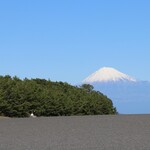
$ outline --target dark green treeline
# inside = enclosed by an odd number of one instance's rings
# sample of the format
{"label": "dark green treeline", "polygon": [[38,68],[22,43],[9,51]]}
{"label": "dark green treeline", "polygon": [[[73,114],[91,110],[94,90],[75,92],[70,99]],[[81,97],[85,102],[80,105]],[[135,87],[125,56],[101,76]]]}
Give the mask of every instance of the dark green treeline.
{"label": "dark green treeline", "polygon": [[116,110],[113,106],[112,101],[105,96],[101,93],[93,90],[93,87],[90,85],[83,85],[79,87],[72,86],[67,83],[59,82],[54,82],[43,79],[30,79],[30,80],[26,78],[22,80],[16,77],[12,77],[8,75],[6,76],[0,76],[0,116],[17,117],[28,117],[32,112],[38,116],[59,116],[82,115],[89,115],[116,114]]}

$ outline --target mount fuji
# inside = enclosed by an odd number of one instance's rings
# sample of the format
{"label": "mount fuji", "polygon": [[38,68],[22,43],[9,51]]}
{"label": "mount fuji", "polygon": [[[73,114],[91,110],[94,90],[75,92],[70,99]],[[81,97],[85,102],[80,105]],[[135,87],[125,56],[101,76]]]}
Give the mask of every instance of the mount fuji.
{"label": "mount fuji", "polygon": [[82,84],[89,84],[93,85],[94,89],[101,92],[107,96],[113,101],[114,105],[117,109],[120,114],[145,114],[150,113],[150,82],[148,81],[140,81],[113,68],[109,67],[103,67],[86,78],[82,81]]}
{"label": "mount fuji", "polygon": [[82,81],[85,82],[89,83],[100,82],[110,82],[114,81],[112,82],[119,81],[126,81],[135,82],[137,81],[133,78],[121,72],[120,72],[117,70],[113,68],[109,67],[104,67],[100,69],[88,77],[84,80]]}

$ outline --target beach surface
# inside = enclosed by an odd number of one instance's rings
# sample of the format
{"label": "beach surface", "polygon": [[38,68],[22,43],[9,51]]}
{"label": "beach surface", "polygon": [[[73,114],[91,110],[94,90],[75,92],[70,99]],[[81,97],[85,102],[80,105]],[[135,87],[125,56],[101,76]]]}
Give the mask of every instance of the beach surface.
{"label": "beach surface", "polygon": [[150,150],[150,115],[105,115],[103,116],[83,116],[61,117],[48,117],[26,118],[6,118],[0,117],[0,150]]}

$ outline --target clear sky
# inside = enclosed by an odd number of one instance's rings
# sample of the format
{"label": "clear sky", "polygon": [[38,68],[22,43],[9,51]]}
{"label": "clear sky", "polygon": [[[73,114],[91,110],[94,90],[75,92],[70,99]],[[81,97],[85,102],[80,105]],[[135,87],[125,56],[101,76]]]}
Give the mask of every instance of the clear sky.
{"label": "clear sky", "polygon": [[150,63],[150,0],[71,0],[26,0],[22,1],[18,0],[1,0],[0,3],[0,75],[4,75],[8,74],[13,76],[15,75],[21,78],[27,77],[30,78],[41,78],[50,79],[53,81],[64,81],[72,84],[76,84],[82,81],[86,77],[98,69],[104,66],[113,67],[138,79],[145,80],[150,80],[150,71],[149,67]]}

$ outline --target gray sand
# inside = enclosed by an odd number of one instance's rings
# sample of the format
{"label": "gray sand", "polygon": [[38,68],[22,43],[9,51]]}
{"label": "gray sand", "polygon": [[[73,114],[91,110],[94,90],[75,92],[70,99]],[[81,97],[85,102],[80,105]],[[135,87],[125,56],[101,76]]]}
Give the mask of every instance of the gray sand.
{"label": "gray sand", "polygon": [[23,118],[19,119],[15,118],[0,118],[0,150],[150,150],[150,115],[120,115],[116,116],[95,116],[73,117],[55,117],[27,118]]}

